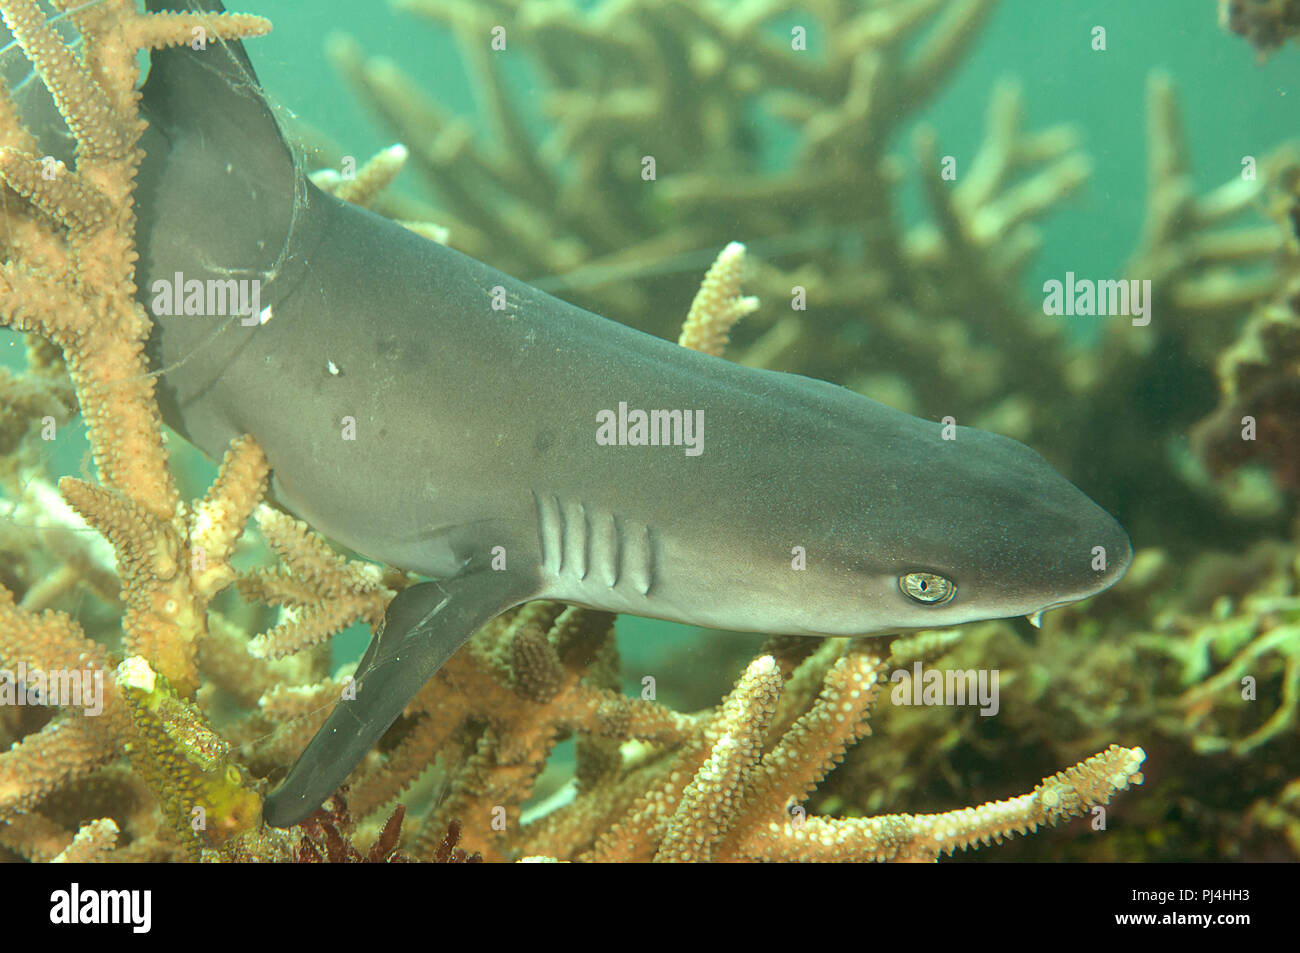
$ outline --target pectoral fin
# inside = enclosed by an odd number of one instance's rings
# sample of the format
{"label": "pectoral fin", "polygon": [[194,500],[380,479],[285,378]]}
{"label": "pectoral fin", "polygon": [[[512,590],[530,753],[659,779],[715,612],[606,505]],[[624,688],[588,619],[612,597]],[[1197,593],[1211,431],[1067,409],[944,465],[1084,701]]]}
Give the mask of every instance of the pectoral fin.
{"label": "pectoral fin", "polygon": [[335,790],[396,719],[414,695],[482,624],[527,598],[498,573],[480,572],[449,580],[419,584],[401,591],[388,607],[383,628],[373,638],[356,672],[355,697],[342,699],[293,766],[286,780],[267,798],[262,815],[267,823],[276,827],[290,827],[302,821]]}

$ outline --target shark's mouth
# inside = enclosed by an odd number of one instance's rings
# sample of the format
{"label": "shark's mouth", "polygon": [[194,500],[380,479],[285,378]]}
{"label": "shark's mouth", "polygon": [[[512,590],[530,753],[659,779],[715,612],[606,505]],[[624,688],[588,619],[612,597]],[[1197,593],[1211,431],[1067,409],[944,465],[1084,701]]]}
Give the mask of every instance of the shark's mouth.
{"label": "shark's mouth", "polygon": [[1026,619],[1036,628],[1041,628],[1041,623],[1043,615],[1047,612],[1082,600],[1078,599],[1068,599],[1053,603],[1025,616]]}

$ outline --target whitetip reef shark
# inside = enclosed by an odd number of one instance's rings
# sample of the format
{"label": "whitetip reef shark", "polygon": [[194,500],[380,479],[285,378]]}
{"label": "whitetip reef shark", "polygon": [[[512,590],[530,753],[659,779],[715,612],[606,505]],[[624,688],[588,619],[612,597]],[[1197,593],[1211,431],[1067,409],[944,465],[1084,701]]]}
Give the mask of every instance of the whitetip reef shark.
{"label": "whitetip reef shark", "polygon": [[[275,499],[321,532],[366,556],[431,578],[398,594],[355,672],[355,697],[341,700],[264,808],[264,820],[280,828],[300,822],[333,792],[446,660],[485,622],[526,600],[544,599],[720,629],[828,636],[858,635],[1026,615],[1092,596],[1119,580],[1131,560],[1130,541],[1119,524],[1037,454],[1013,439],[959,426],[953,432],[824,381],[750,368],[694,352],[587,312],[313,187],[286,144],[241,43],[154,52],[141,106],[149,125],[137,193],[140,300],[149,308],[158,281],[258,281],[260,310],[209,316],[156,314],[150,357],[161,374],[159,397],[167,423],[215,459],[240,435],[253,434],[271,463]],[[676,446],[598,443],[598,421],[618,407],[682,410],[705,427],[695,454]]]}

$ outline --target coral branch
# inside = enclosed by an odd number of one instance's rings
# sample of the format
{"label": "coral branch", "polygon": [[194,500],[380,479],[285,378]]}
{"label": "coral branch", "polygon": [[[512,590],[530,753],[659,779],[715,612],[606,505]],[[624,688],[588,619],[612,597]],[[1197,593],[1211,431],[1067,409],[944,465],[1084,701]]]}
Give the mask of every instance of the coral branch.
{"label": "coral branch", "polygon": [[1143,749],[1115,746],[1041,782],[1030,795],[935,815],[891,815],[859,819],[837,820],[813,817],[800,824],[772,824],[743,847],[752,859],[770,861],[802,860],[843,862],[936,860],[940,855],[1000,841],[1085,812],[1096,805],[1106,805],[1114,794],[1142,781],[1140,768],[1145,756]]}

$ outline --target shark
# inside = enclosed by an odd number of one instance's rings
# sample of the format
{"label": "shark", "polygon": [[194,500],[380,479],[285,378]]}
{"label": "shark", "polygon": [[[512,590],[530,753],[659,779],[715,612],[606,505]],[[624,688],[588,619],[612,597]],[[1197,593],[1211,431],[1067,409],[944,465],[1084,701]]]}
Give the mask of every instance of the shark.
{"label": "shark", "polygon": [[[1040,613],[1105,591],[1124,574],[1133,554],[1121,525],[1033,450],[1002,435],[915,417],[829,382],[743,366],[686,349],[582,309],[312,186],[287,142],[241,42],[152,53],[140,108],[148,122],[137,193],[138,293],[155,318],[150,350],[165,422],[213,458],[244,433],[256,438],[271,465],[273,499],[327,536],[365,556],[426,577],[398,593],[355,671],[354,683],[264,805],[264,821],[282,828],[300,822],[334,791],[444,662],[486,621],[526,601],[542,599],[717,629],[820,636],[857,636]],[[162,306],[150,289],[195,281],[232,290],[216,312]],[[220,10],[217,2],[190,2],[190,8]]]}

